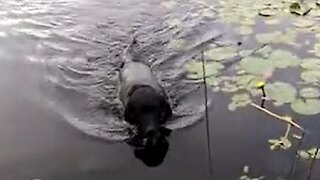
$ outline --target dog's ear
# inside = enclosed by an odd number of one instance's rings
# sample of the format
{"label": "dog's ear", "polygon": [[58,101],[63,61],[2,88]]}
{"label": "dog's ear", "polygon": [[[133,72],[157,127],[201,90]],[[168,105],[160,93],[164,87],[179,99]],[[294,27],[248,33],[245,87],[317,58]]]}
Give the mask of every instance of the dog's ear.
{"label": "dog's ear", "polygon": [[125,119],[125,121],[126,121],[131,124],[135,124],[134,109],[134,108],[131,102],[129,101],[126,106],[125,109],[124,115]]}

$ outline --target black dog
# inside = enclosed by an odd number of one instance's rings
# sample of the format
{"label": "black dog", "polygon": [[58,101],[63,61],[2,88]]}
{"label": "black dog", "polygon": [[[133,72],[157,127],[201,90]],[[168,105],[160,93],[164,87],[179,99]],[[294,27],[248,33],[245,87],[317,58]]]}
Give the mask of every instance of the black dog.
{"label": "black dog", "polygon": [[126,121],[136,126],[138,131],[138,133],[132,142],[136,148],[135,155],[144,161],[144,163],[150,166],[155,166],[161,163],[168,149],[169,144],[166,137],[170,134],[170,130],[162,126],[172,115],[172,110],[166,94],[164,90],[158,82],[150,67],[133,59],[132,52],[132,47],[136,42],[135,37],[132,42],[125,51],[124,61],[120,68],[120,97],[125,109],[124,116]]}

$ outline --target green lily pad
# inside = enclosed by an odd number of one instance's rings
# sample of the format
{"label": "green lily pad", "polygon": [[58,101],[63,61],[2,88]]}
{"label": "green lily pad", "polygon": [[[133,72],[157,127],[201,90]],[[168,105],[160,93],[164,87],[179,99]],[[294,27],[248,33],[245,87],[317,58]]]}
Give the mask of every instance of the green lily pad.
{"label": "green lily pad", "polygon": [[317,148],[312,148],[308,150],[299,150],[298,152],[298,156],[303,159],[308,160],[315,159],[313,158],[320,159],[320,150],[317,150]]}
{"label": "green lily pad", "polygon": [[235,111],[237,107],[244,107],[248,105],[250,102],[251,104],[251,99],[249,95],[244,93],[245,94],[237,94],[233,95],[232,100],[232,101],[229,105],[228,107],[230,111]]}
{"label": "green lily pad", "polygon": [[239,24],[247,26],[251,26],[255,24],[255,20],[251,18],[243,18],[239,23]]}
{"label": "green lily pad", "polygon": [[268,44],[274,43],[276,44],[281,43],[285,44],[294,45],[296,40],[297,32],[294,30],[287,30],[284,32],[277,31],[270,33],[260,33],[256,34],[256,39],[259,43]]}
{"label": "green lily pad", "polygon": [[260,33],[256,34],[256,40],[260,43],[264,44],[277,43],[279,38],[280,36],[281,38],[282,33],[279,31],[274,31],[276,32],[268,33]]}
{"label": "green lily pad", "polygon": [[320,113],[320,107],[319,109],[320,103],[320,101],[316,99],[306,99],[305,101],[301,99],[298,99],[291,104],[291,108],[296,112],[303,115],[314,115]]}
{"label": "green lily pad", "polygon": [[268,71],[272,71],[273,69],[273,67],[271,63],[266,60],[262,58],[251,56],[243,58],[240,62],[240,68],[247,72],[251,74],[260,75],[261,75]]}
{"label": "green lily pad", "polygon": [[320,79],[320,71],[316,70],[308,70],[310,71],[305,71],[301,73],[301,79],[308,83],[317,83]]}
{"label": "green lily pad", "polygon": [[305,28],[312,27],[315,23],[314,21],[309,19],[303,18],[299,18],[295,21],[297,22],[292,23],[293,25],[299,28]]}
{"label": "green lily pad", "polygon": [[263,9],[259,10],[259,15],[267,17],[269,16],[273,16],[277,14],[278,10],[276,9],[271,9],[267,8],[269,9]]}
{"label": "green lily pad", "polygon": [[308,152],[301,150],[300,149],[297,153],[298,156],[303,159],[308,159],[306,160],[310,159],[310,156]]}
{"label": "green lily pad", "polygon": [[312,9],[310,13],[308,14],[311,16],[316,17],[320,17],[320,9]]}
{"label": "green lily pad", "polygon": [[253,33],[253,31],[252,27],[248,26],[239,26],[241,27],[237,27],[235,30],[235,33],[241,35],[249,35]]}
{"label": "green lily pad", "polygon": [[270,46],[266,45],[268,46],[265,46],[257,51],[256,50],[256,54],[258,54],[265,58],[269,57],[270,54],[273,50]]}
{"label": "green lily pad", "polygon": [[306,98],[316,98],[320,97],[320,93],[318,89],[310,87],[306,87],[308,88],[304,88],[300,90],[300,96]]}
{"label": "green lily pad", "polygon": [[274,50],[270,55],[269,58],[268,58],[272,65],[277,68],[282,68],[293,67],[298,66],[300,62],[297,56],[293,55],[290,51],[287,51],[279,49],[278,50]]}
{"label": "green lily pad", "polygon": [[316,56],[320,56],[320,43],[316,43],[315,45],[314,43],[314,47],[312,51],[310,52],[313,52]]}
{"label": "green lily pad", "polygon": [[285,150],[289,149],[292,145],[291,141],[288,138],[284,137],[280,137],[280,139],[269,139],[268,141],[270,144],[270,150],[277,150],[281,149]]}
{"label": "green lily pad", "polygon": [[[199,79],[203,78],[203,71],[202,62],[192,61],[185,65],[185,67],[189,73],[191,73],[188,77],[192,79]],[[219,70],[223,69],[224,67],[221,63],[215,62],[208,62],[205,66],[206,76],[210,76],[218,74]]]}
{"label": "green lily pad", "polygon": [[292,14],[301,15],[299,16],[304,16],[308,14],[310,12],[311,8],[310,8],[305,4],[301,4],[297,2],[295,2],[291,4],[290,7],[290,11]]}
{"label": "green lily pad", "polygon": [[187,44],[185,40],[181,39],[174,39],[170,41],[168,45],[168,48],[175,50],[182,50],[186,48],[186,44]]}
{"label": "green lily pad", "polygon": [[279,103],[288,103],[293,102],[296,98],[297,94],[297,90],[290,84],[282,82],[276,82],[272,84],[267,84],[265,89],[266,91],[267,97]]}
{"label": "green lily pad", "polygon": [[312,70],[320,70],[320,59],[314,58],[307,58],[309,59],[304,59],[302,64],[301,62],[301,67],[305,69]]}
{"label": "green lily pad", "polygon": [[264,22],[265,24],[270,25],[276,25],[280,23],[280,20],[275,18],[276,19],[266,19]]}
{"label": "green lily pad", "polygon": [[219,78],[213,76],[211,77],[210,77],[206,79],[206,83],[211,86],[218,86],[221,82],[222,80]]}
{"label": "green lily pad", "polygon": [[172,9],[176,6],[177,2],[173,0],[168,0],[170,1],[164,1],[161,3],[162,5],[163,6],[167,9]]}
{"label": "green lily pad", "polygon": [[213,60],[218,61],[226,59],[231,58],[237,55],[237,49],[234,47],[227,46],[225,47],[216,47],[208,50],[204,52],[204,55],[207,60]]}

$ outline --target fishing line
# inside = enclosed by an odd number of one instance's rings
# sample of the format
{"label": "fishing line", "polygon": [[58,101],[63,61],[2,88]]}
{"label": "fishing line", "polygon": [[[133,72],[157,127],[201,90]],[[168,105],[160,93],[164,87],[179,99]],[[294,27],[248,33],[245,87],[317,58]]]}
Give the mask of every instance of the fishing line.
{"label": "fishing line", "polygon": [[205,106],[205,112],[206,128],[206,132],[207,144],[208,158],[210,171],[210,179],[212,179],[213,175],[212,154],[211,156],[211,146],[210,133],[209,122],[208,105],[207,107],[208,101],[207,85],[206,80],[206,73],[205,66],[204,53],[205,52],[201,51],[201,59],[202,63],[203,77],[204,90]]}

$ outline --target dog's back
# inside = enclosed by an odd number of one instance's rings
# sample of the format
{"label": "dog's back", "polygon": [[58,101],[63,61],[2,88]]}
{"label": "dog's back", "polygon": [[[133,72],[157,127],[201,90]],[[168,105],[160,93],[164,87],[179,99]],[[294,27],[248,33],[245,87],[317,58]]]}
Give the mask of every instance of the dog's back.
{"label": "dog's back", "polygon": [[123,104],[127,104],[129,91],[136,85],[144,85],[152,87],[155,91],[166,98],[166,96],[165,92],[152,72],[152,70],[146,65],[142,63],[138,62],[132,62],[126,62],[122,68],[120,72],[120,98],[123,103]]}

